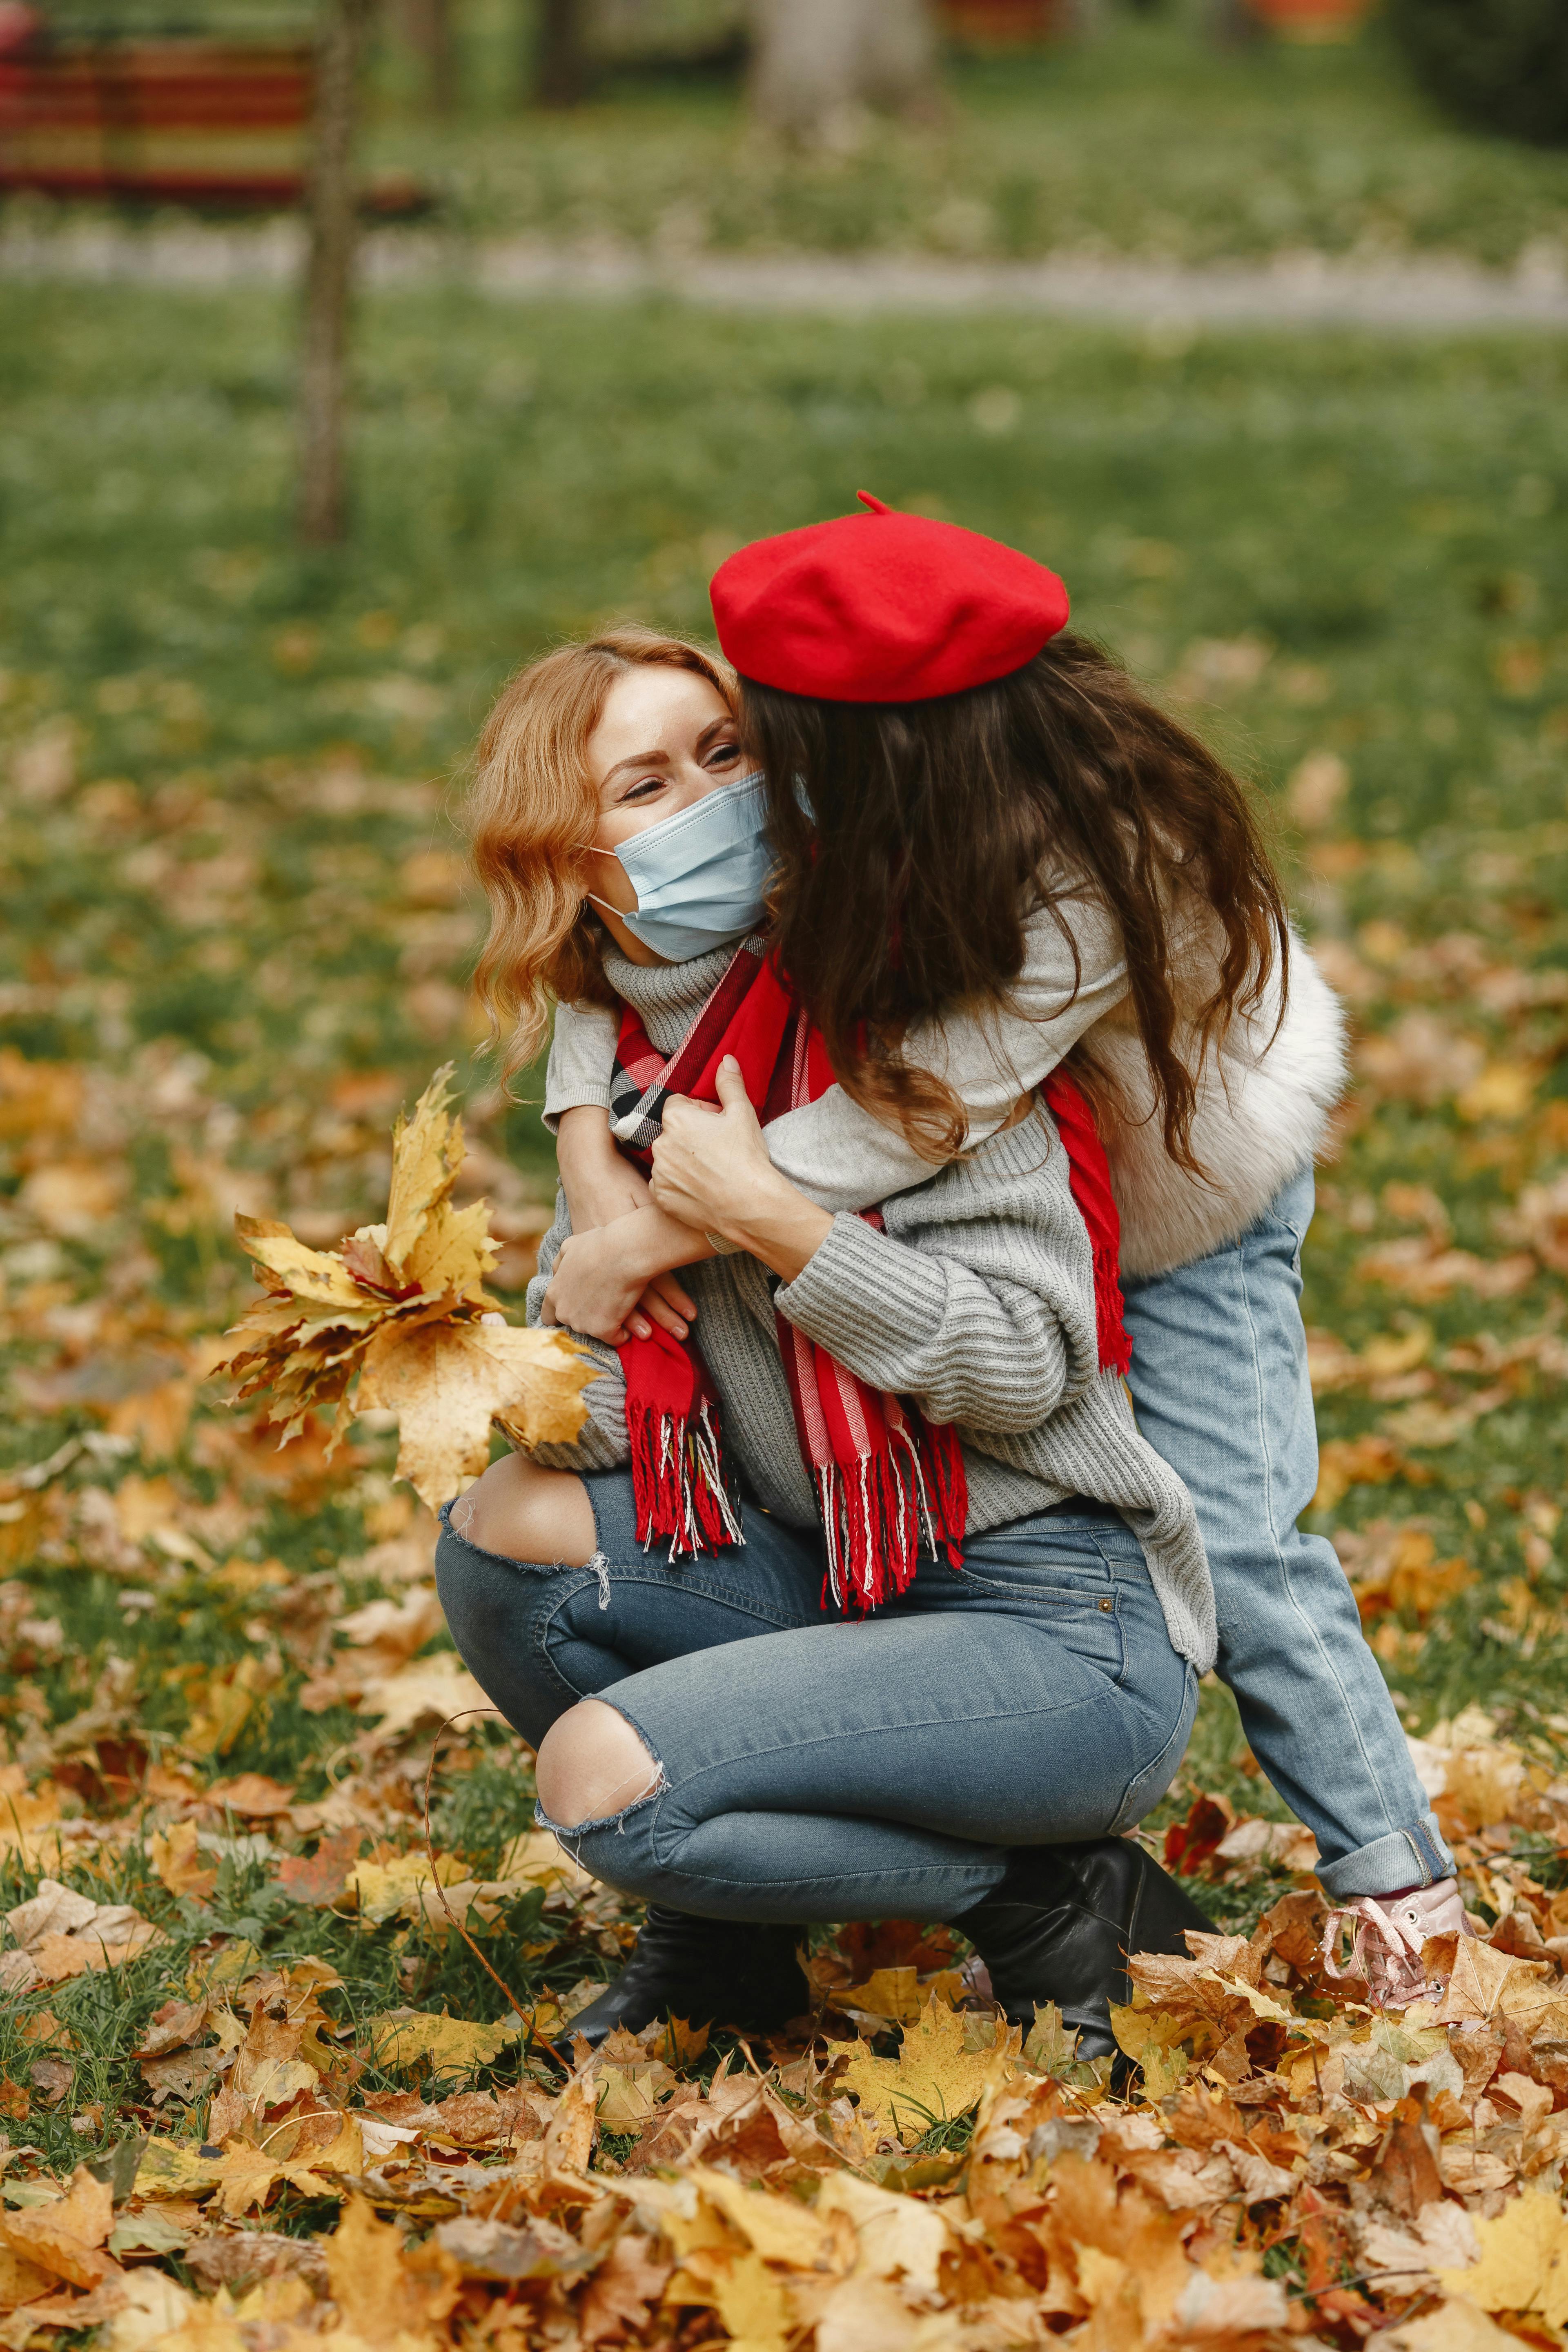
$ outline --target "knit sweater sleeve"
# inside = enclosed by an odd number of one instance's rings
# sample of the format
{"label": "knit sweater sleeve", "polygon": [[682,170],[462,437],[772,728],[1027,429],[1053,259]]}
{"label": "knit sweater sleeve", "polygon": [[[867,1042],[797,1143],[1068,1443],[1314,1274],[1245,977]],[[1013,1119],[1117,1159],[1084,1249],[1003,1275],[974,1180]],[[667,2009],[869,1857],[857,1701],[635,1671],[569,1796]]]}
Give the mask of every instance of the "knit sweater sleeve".
{"label": "knit sweater sleeve", "polygon": [[1067,1158],[1047,1116],[1039,1110],[918,1189],[886,1203],[884,1232],[842,1213],[804,1270],[774,1296],[777,1310],[870,1386],[914,1396],[930,1419],[1001,1434],[1034,1429],[1094,1380],[1099,1370],[1092,1256],[1085,1227],[1070,1194]]}
{"label": "knit sweater sleeve", "polygon": [[[911,1029],[903,1050],[908,1063],[930,1071],[952,1088],[967,1112],[966,1148],[972,1150],[994,1135],[1021,1095],[1038,1087],[1090,1027],[1126,996],[1129,979],[1120,929],[1100,900],[1081,891],[1062,895],[1026,923],[1024,964],[1006,1005],[953,1013]],[[835,1086],[814,1103],[786,1113],[764,1130],[769,1155],[778,1171],[820,1205],[835,1212],[863,1210],[930,1178],[933,1164],[918,1154],[897,1128],[885,1124]]]}

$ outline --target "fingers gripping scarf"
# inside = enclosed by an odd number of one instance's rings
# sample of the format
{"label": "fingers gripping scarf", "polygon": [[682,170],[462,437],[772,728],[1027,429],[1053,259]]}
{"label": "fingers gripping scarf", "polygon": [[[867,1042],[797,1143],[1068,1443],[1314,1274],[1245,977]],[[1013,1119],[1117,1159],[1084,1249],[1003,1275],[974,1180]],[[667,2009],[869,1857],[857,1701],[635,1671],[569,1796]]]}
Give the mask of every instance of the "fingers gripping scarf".
{"label": "fingers gripping scarf", "polygon": [[[909,1587],[923,1550],[960,1568],[968,1500],[962,1449],[952,1424],[931,1425],[913,1402],[869,1387],[781,1316],[776,1326],[803,1459],[816,1493],[827,1558],[826,1590],[841,1608],[865,1612]],[[670,1058],[657,1053],[634,1007],[625,1008],[611,1087],[611,1118],[624,1150],[647,1166],[671,1094],[716,1103],[719,1063],[732,1055],[763,1124],[817,1099],[837,1082],[824,1046],[772,963],[742,947]],[[656,1328],[648,1339],[628,1339],[618,1351],[626,1381],[626,1415],[640,1540],[668,1538],[672,1559],[743,1540],[725,1464],[718,1400],[699,1349]],[[1071,1186],[1093,1246],[1100,1364],[1124,1370],[1130,1356],[1117,1278],[1119,1229],[1105,1154],[1086,1101],[1071,1080],[1057,1072],[1042,1089],[1069,1157]],[[880,1230],[880,1213],[868,1209],[865,1222]]]}

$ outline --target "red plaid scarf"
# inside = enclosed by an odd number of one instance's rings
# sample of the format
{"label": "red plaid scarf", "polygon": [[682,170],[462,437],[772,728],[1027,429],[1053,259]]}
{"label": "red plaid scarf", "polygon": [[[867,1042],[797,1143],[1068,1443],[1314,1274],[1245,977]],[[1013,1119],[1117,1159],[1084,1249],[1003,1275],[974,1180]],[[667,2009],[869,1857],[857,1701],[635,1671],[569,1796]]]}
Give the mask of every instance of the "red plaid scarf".
{"label": "red plaid scarf", "polygon": [[[804,1462],[816,1487],[828,1560],[824,1597],[858,1612],[876,1606],[911,1583],[922,1550],[961,1568],[968,1496],[961,1446],[952,1424],[930,1425],[913,1403],[869,1387],[781,1316],[776,1326]],[[646,1167],[670,1094],[716,1103],[719,1063],[733,1055],[763,1124],[818,1098],[837,1081],[824,1046],[772,963],[742,947],[670,1058],[655,1050],[634,1007],[625,1007],[611,1090],[611,1118],[624,1150]],[[696,1343],[681,1343],[656,1328],[650,1339],[630,1339],[618,1350],[626,1380],[626,1415],[640,1540],[668,1538],[672,1559],[743,1540],[726,1470],[718,1399]],[[1072,1081],[1058,1071],[1041,1090],[1068,1154],[1071,1187],[1092,1241],[1100,1366],[1124,1370],[1131,1358],[1118,1280],[1119,1227],[1105,1154],[1087,1103]],[[881,1230],[880,1213],[868,1210],[865,1222]]]}

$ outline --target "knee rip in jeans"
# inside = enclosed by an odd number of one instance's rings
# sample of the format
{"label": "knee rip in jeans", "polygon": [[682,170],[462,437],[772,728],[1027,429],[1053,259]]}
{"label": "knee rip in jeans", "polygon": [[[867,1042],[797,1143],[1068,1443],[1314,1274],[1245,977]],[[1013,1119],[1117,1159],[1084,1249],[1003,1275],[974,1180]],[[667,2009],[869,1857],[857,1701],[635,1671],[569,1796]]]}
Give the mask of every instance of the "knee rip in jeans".
{"label": "knee rip in jeans", "polygon": [[[608,1801],[614,1809],[603,1813],[589,1812],[567,1823],[554,1818],[541,1801],[535,1804],[538,1824],[551,1831],[575,1858],[581,1860],[571,1842],[602,1830],[623,1831],[627,1818],[667,1791],[669,1784],[662,1764],[638,1727],[614,1707],[610,1709],[636,1739],[644,1754],[640,1770],[623,1774],[618,1783],[609,1790],[593,1791],[600,1804]],[[549,1773],[550,1760],[542,1754],[541,1760]],[[625,1794],[626,1802],[616,1801]]]}
{"label": "knee rip in jeans", "polygon": [[651,1777],[648,1785],[624,1805],[607,1815],[589,1818],[569,1824],[559,1822],[548,1814],[542,1804],[535,1803],[535,1818],[538,1825],[550,1831],[580,1867],[589,1867],[583,1861],[580,1849],[581,1842],[592,1833],[608,1830],[623,1835],[628,1819],[668,1790],[669,1784],[662,1766],[657,1759],[651,1759]]}
{"label": "knee rip in jeans", "polygon": [[[447,1508],[447,1525],[462,1541],[479,1550],[488,1551],[489,1548],[478,1543],[469,1532],[475,1513],[475,1507],[470,1492],[458,1496]],[[583,1571],[595,1575],[598,1587],[598,1607],[605,1612],[612,1605],[608,1560],[601,1549],[595,1549],[591,1557],[581,1565]],[[578,1564],[560,1560],[534,1562],[518,1559],[515,1564],[538,1571],[559,1574]],[[511,1554],[500,1555],[491,1553],[492,1557],[515,1558]]]}

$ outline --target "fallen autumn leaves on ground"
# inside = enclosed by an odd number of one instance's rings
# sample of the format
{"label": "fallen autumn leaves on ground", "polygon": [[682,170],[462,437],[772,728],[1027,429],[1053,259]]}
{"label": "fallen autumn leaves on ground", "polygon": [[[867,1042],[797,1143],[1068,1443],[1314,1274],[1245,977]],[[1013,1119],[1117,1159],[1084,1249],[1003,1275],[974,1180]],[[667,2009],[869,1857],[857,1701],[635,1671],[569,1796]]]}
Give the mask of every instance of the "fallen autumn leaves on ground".
{"label": "fallen autumn leaves on ground", "polygon": [[[1568,1906],[1510,1854],[1513,1836],[1568,1846],[1568,1788],[1478,1712],[1415,1744],[1424,1774],[1495,1927],[1441,1957],[1454,1971],[1445,2001],[1377,2017],[1323,1979],[1310,1836],[1200,1793],[1163,1840],[1166,1861],[1210,1878],[1267,1864],[1293,1879],[1250,1933],[1189,1937],[1190,1956],[1140,1958],[1117,2036],[1142,2073],[1130,2098],[1113,2095],[1108,2066],[1079,2065],[1056,2011],[1010,2030],[966,1978],[946,1929],[852,1928],[806,1952],[812,2009],[795,2035],[753,2049],[676,2024],[573,2049],[570,2021],[597,1975],[486,2020],[404,2000],[356,2017],[334,1962],[299,1945],[265,1960],[257,1941],[275,1904],[360,1937],[396,1930],[411,1992],[460,1926],[503,1969],[555,1914],[613,1962],[630,1935],[616,1896],[589,1882],[547,1832],[521,1828],[484,1870],[420,1837],[399,1744],[474,1691],[448,1653],[418,1659],[440,1621],[416,1553],[406,1594],[346,1612],[299,1703],[370,1716],[353,1776],[314,1804],[258,1771],[210,1785],[154,1764],[133,1807],[89,1822],[11,1767],[11,1843],[42,1874],[7,1917],[0,1980],[13,1998],[122,1969],[171,1937],[130,1904],[101,1903],[57,1876],[139,1845],[187,1930],[204,1925],[226,1863],[259,1864],[253,1929],[188,1939],[186,1975],[150,2013],[136,2053],[143,2100],[132,2135],[62,2182],[12,2147],[0,2227],[0,2342],[98,2328],[109,2351],[285,2352],[300,2347],[731,2343],[754,2352],[1086,2347],[1352,2343],[1377,2329],[1401,2352],[1461,2352],[1496,2341],[1561,2342],[1568,2300],[1561,2187],[1568,2150]],[[514,1434],[569,1434],[580,1423],[584,1362],[560,1339],[488,1324],[486,1205],[451,1206],[463,1147],[442,1072],[396,1133],[388,1219],[323,1253],[271,1221],[239,1220],[265,1289],[227,1343],[226,1367],[309,1446],[322,1405],[342,1439],[359,1406],[398,1411],[400,1473],[436,1505],[483,1466],[492,1419]],[[42,2007],[28,2018],[29,2080],[0,2094],[17,2120],[74,2082],[79,2041]],[[1372,1613],[1447,1572],[1408,1531],[1362,1578]],[[230,1697],[241,1715],[270,1687],[256,1678]]]}
{"label": "fallen autumn leaves on ground", "polygon": [[[1086,2347],[1355,2341],[1375,2327],[1405,2352],[1457,2352],[1510,2338],[1555,2343],[1568,2309],[1560,2183],[1568,2147],[1568,2004],[1560,1903],[1516,1872],[1499,1927],[1459,1955],[1447,1999],[1393,2018],[1327,1998],[1316,1955],[1322,1899],[1306,1884],[1280,1897],[1250,1936],[1193,1937],[1191,1957],[1141,1960],[1117,2032],[1144,2074],[1131,2100],[1111,2095],[1103,2067],[1076,2066],[1058,2016],[1043,2010],[1026,2038],[962,1999],[949,1937],[897,1927],[850,1931],[810,1963],[822,2019],[858,2032],[732,2049],[712,2066],[705,2033],[659,2027],[571,2057],[569,2014],[542,2000],[522,2030],[414,2011],[355,2024],[331,2003],[340,1976],[319,1958],[259,1969],[231,1946],[153,2015],[140,2063],[154,2105],[208,2087],[205,2137],[153,2125],[64,2187],[34,2176],[0,2221],[0,2337],[21,2349],[42,2328],[101,2326],[113,2351],[288,2352],[288,2347],[730,2342],[767,2352],[814,2340],[822,2352],[1082,2343]],[[1511,1778],[1521,1821],[1563,1834],[1568,1796],[1472,1723],[1451,1755],[1458,1786]],[[468,1890],[468,1918],[486,1934],[485,1901],[528,1883],[575,1901],[587,1889],[551,1839],[521,1839],[508,1883]],[[262,2219],[280,2197],[342,2208],[336,2227],[303,2235]],[[52,1881],[12,1930],[25,1949],[70,1898]],[[419,2075],[418,2088],[364,2093],[367,2050]],[[343,1862],[336,1898],[364,1906],[374,1866]],[[167,1786],[163,1806],[200,1825],[217,1807]],[[897,2053],[872,2053],[900,2008]],[[486,2068],[491,2088],[450,2088]]]}

